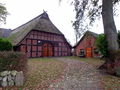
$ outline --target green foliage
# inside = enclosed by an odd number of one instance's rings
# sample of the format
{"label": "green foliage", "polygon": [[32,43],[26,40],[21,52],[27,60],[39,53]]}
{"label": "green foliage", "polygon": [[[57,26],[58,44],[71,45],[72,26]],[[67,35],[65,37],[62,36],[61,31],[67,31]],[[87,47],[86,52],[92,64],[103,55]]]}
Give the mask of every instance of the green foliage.
{"label": "green foliage", "polygon": [[2,38],[0,38],[0,51],[8,51],[12,50],[12,46],[13,47],[11,43],[8,39]]}
{"label": "green foliage", "polygon": [[27,58],[26,57],[23,53],[17,52],[7,51],[3,51],[5,52],[0,52],[0,72],[6,70],[14,70],[26,72],[27,68],[26,69],[27,63]]}
{"label": "green foliage", "polygon": [[100,34],[97,38],[96,41],[96,45],[99,50],[104,57],[107,57],[108,55],[108,47],[107,42],[105,38],[105,35],[104,34]]}
{"label": "green foliage", "polygon": [[[107,42],[105,38],[105,35],[104,34],[100,34],[97,39],[96,41],[96,45],[99,50],[102,54],[103,56],[107,57],[108,55],[108,47]],[[119,48],[120,46],[120,31],[118,31],[118,38]]]}
{"label": "green foliage", "polygon": [[5,23],[6,22],[6,18],[8,14],[6,7],[1,3],[0,4],[0,22],[4,22]]}

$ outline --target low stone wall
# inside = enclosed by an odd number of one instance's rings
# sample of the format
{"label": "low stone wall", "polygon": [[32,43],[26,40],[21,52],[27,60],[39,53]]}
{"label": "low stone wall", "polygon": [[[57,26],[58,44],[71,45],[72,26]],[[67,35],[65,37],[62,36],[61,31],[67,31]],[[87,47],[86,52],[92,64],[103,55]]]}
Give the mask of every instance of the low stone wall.
{"label": "low stone wall", "polygon": [[22,86],[24,82],[24,76],[22,71],[18,71],[20,72],[14,70],[12,71],[6,71],[0,72],[0,87],[13,86]]}

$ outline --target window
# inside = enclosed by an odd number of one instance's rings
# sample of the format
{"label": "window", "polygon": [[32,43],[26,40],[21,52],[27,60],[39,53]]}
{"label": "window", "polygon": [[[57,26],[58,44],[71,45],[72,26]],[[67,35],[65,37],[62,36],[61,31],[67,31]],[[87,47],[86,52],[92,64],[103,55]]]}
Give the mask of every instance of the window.
{"label": "window", "polygon": [[100,54],[99,53],[98,49],[94,49],[94,53],[96,54]]}
{"label": "window", "polygon": [[38,40],[38,44],[42,43],[40,42],[42,41]]}
{"label": "window", "polygon": [[85,55],[85,50],[84,49],[80,49],[80,54],[78,55],[83,56]]}

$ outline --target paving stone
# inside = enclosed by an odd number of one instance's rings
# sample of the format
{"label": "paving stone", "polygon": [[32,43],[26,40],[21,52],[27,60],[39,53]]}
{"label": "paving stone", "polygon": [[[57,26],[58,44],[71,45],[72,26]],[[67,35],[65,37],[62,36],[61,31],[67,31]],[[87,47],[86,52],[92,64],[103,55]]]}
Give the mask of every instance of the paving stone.
{"label": "paving stone", "polygon": [[12,80],[8,82],[8,86],[13,86],[14,85],[14,81]]}
{"label": "paving stone", "polygon": [[8,81],[11,81],[12,79],[11,75],[8,75],[7,78]]}
{"label": "paving stone", "polygon": [[3,81],[2,83],[2,87],[6,87],[7,85],[7,81]]}
{"label": "paving stone", "polygon": [[5,76],[9,74],[9,71],[4,71],[0,73],[0,76],[4,77]]}
{"label": "paving stone", "polygon": [[11,71],[11,75],[16,76],[17,72],[18,71],[15,70]]}
{"label": "paving stone", "polygon": [[7,76],[5,76],[2,81],[7,81]]}

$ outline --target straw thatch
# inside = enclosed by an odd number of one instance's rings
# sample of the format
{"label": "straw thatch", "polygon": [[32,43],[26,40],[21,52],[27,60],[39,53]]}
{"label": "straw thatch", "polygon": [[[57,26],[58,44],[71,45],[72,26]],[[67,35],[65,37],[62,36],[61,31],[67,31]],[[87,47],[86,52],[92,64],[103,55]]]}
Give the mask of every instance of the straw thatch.
{"label": "straw thatch", "polygon": [[9,38],[12,42],[14,44],[12,45],[17,45],[31,30],[35,30],[47,32],[58,34],[62,34],[54,25],[50,20],[47,13],[45,11],[44,13],[40,15],[28,22],[13,30]]}

